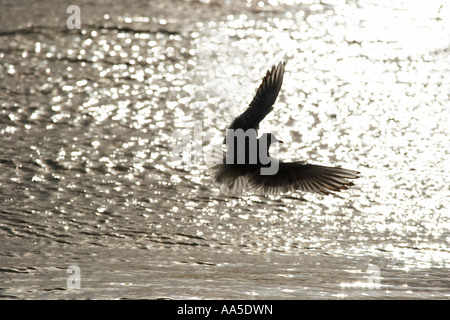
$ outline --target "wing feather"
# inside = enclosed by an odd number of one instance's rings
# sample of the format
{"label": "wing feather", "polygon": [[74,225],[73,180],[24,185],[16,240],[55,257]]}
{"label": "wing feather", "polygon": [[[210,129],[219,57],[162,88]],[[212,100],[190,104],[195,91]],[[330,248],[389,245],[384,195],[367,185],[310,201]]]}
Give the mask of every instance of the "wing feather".
{"label": "wing feather", "polygon": [[359,178],[359,172],[337,167],[330,167],[317,165],[307,164],[299,162],[279,162],[279,169],[277,173],[273,175],[261,175],[259,170],[253,171],[249,178],[249,185],[257,189],[261,189],[264,191],[275,189],[276,192],[286,192],[296,190],[326,194],[330,194],[330,191],[336,192],[349,189],[346,187],[354,184],[348,179],[354,179]]}
{"label": "wing feather", "polygon": [[242,129],[245,131],[249,129],[253,129],[258,130],[259,124],[272,109],[282,85],[284,73],[285,62],[281,62],[277,66],[273,66],[272,69],[267,72],[264,78],[248,108],[239,116],[233,121],[229,128],[230,129]]}

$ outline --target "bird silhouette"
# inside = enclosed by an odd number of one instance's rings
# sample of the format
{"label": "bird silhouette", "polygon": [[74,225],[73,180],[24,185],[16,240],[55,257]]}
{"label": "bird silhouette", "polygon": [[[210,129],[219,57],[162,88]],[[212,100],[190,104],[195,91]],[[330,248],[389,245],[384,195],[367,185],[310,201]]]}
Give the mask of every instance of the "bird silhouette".
{"label": "bird silhouette", "polygon": [[213,176],[215,181],[228,191],[241,192],[247,187],[267,193],[283,193],[297,190],[325,194],[345,190],[354,184],[349,180],[359,178],[359,172],[338,167],[332,167],[317,165],[299,161],[293,162],[284,162],[270,156],[269,149],[272,143],[283,143],[271,133],[264,133],[257,139],[257,132],[260,123],[272,109],[282,85],[285,67],[285,62],[281,62],[266,73],[264,78],[248,108],[232,122],[227,131],[227,135],[224,141],[227,145],[227,151],[222,163],[213,166]]}

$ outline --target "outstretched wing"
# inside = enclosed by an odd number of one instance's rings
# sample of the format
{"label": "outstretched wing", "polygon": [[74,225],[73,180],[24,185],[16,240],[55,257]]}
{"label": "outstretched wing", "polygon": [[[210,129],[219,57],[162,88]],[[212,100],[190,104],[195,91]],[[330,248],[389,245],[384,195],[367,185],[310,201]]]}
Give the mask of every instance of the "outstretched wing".
{"label": "outstretched wing", "polygon": [[266,193],[274,193],[287,192],[296,190],[328,194],[332,191],[336,191],[345,190],[354,183],[348,180],[359,178],[359,172],[337,167],[330,167],[317,165],[307,164],[299,162],[280,162],[278,172],[273,175],[261,175],[260,170],[254,171],[249,178],[249,183],[253,188],[261,189]]}
{"label": "outstretched wing", "polygon": [[259,124],[272,109],[281,87],[283,79],[285,62],[281,62],[277,66],[273,66],[271,70],[267,72],[263,80],[247,110],[235,119],[230,126],[229,129],[242,129],[245,131],[252,128],[258,130]]}

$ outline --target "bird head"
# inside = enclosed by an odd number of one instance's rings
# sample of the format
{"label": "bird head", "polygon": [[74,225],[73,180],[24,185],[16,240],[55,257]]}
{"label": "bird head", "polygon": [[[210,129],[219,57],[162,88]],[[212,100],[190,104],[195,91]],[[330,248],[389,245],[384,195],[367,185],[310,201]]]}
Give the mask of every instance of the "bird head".
{"label": "bird head", "polygon": [[260,138],[261,139],[265,139],[267,141],[267,145],[268,147],[273,143],[284,143],[283,141],[278,139],[274,134],[270,133],[263,133]]}

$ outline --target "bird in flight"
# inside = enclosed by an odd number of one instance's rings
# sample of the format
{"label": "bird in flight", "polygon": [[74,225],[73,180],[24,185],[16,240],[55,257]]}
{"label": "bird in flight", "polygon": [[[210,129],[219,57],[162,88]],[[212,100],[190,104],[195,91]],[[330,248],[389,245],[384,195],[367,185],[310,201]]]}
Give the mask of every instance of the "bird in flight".
{"label": "bird in flight", "polygon": [[283,193],[297,190],[301,191],[328,194],[346,189],[354,184],[349,180],[359,178],[359,172],[338,167],[332,167],[317,165],[299,161],[293,162],[284,162],[270,156],[269,150],[271,143],[283,143],[271,133],[264,133],[257,139],[257,131],[260,123],[272,109],[282,85],[285,67],[285,62],[281,62],[266,73],[264,78],[248,108],[232,122],[227,131],[225,142],[227,146],[227,151],[223,163],[216,164],[213,168],[213,174],[214,180],[228,191],[239,192],[246,188],[261,190],[265,193]]}

